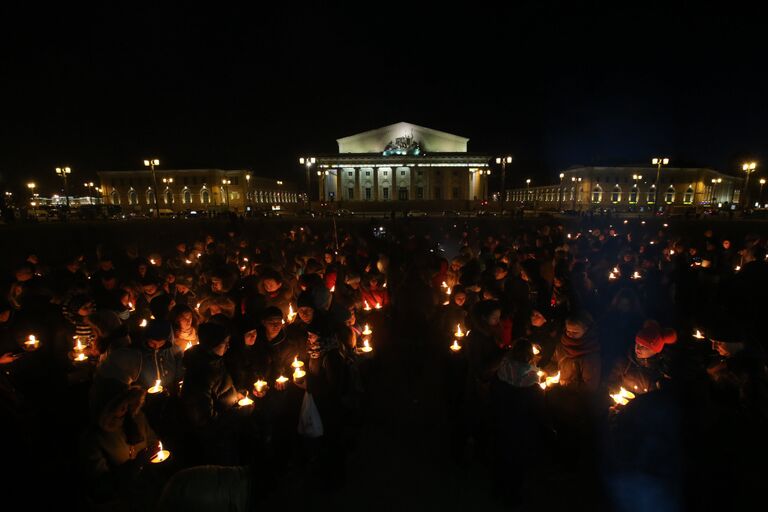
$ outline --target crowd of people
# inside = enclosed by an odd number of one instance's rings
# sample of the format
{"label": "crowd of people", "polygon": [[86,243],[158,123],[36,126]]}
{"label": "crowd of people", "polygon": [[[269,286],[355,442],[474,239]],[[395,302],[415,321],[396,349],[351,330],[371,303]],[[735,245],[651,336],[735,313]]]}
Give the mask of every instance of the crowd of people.
{"label": "crowd of people", "polygon": [[761,485],[762,433],[768,419],[768,379],[762,321],[768,287],[767,238],[751,234],[737,241],[694,222],[684,231],[634,218],[595,228],[585,218],[579,226],[527,222],[478,224],[403,220],[386,232],[372,224],[359,224],[334,232],[316,231],[313,225],[293,225],[278,236],[252,235],[232,229],[187,240],[141,242],[99,244],[95,253],[31,254],[6,274],[0,311],[0,400],[9,459],[58,457],[69,462],[79,504],[95,510],[204,509],[252,509],[284,475],[302,479],[310,491],[332,492],[343,489],[356,430],[365,424],[373,390],[387,375],[376,359],[394,353],[400,371],[415,377],[436,368],[441,380],[433,400],[441,405],[448,434],[445,448],[457,465],[476,464],[487,469],[491,491],[501,504],[520,504],[541,491],[542,479],[557,486],[557,475],[573,475],[590,486],[567,492],[591,494],[608,509],[635,510],[628,503],[647,503],[664,510],[707,509],[748,496]]}

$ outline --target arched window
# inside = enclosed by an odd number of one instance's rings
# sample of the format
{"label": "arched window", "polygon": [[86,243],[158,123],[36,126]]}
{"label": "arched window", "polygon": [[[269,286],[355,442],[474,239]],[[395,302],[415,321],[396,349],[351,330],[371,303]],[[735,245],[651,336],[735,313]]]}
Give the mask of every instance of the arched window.
{"label": "arched window", "polygon": [[603,192],[601,187],[600,185],[596,185],[593,189],[592,196],[592,202],[596,203],[600,203],[602,200],[602,196]]}
{"label": "arched window", "polygon": [[154,193],[152,189],[149,189],[146,194],[146,200],[147,204],[151,207],[154,207]]}
{"label": "arched window", "polygon": [[614,189],[612,191],[611,196],[611,200],[613,203],[617,203],[621,201],[621,189],[619,185],[615,185]]}
{"label": "arched window", "polygon": [[632,189],[631,188],[629,199],[629,203],[634,204],[638,203],[638,188],[636,184]]}
{"label": "arched window", "polygon": [[113,205],[119,205],[120,203],[120,198],[118,192],[115,190],[113,190],[111,194],[111,201]]}
{"label": "arched window", "polygon": [[655,202],[655,187],[651,186],[653,187],[648,191],[646,201],[649,204],[654,204]]}
{"label": "arched window", "polygon": [[170,189],[166,188],[165,192],[164,193],[164,202],[167,206],[168,205],[173,203],[173,195]]}
{"label": "arched window", "polygon": [[191,192],[188,188],[183,191],[183,202],[186,204],[190,204],[192,201]]}
{"label": "arched window", "polygon": [[135,190],[131,189],[129,192],[129,205],[133,206],[138,205],[138,196]]}
{"label": "arched window", "polygon": [[684,204],[692,204],[693,202],[694,191],[692,187],[690,186],[689,186],[685,193],[684,198]]}
{"label": "arched window", "polygon": [[665,196],[665,201],[668,205],[669,204],[673,203],[675,198],[675,192],[674,187],[670,186],[667,190]]}
{"label": "arched window", "polygon": [[202,204],[210,204],[210,193],[208,189],[204,187],[204,188],[201,189],[201,200]]}
{"label": "arched window", "polygon": [[575,197],[575,187],[572,186],[570,189],[570,194],[569,201],[573,201]]}

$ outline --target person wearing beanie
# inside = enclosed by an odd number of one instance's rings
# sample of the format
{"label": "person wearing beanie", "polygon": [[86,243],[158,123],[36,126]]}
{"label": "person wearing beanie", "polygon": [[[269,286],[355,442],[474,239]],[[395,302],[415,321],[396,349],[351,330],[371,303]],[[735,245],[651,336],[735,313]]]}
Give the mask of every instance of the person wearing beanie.
{"label": "person wearing beanie", "polygon": [[654,320],[647,320],[636,334],[634,350],[630,351],[625,358],[616,363],[607,380],[608,391],[612,393],[616,392],[622,387],[636,394],[642,394],[661,389],[670,380],[669,359],[665,356],[663,348],[667,345],[674,344],[677,339],[676,330],[662,327]]}
{"label": "person wearing beanie", "polygon": [[311,292],[305,291],[298,295],[296,311],[297,314],[292,323],[286,327],[286,334],[290,342],[295,346],[304,348],[307,337],[307,327],[312,321],[315,315],[315,308]]}
{"label": "person wearing beanie", "polygon": [[172,392],[178,389],[178,382],[182,380],[184,375],[184,370],[182,362],[182,350],[173,343],[173,332],[171,323],[167,320],[156,319],[149,321],[144,331],[144,337],[139,348],[142,358],[142,365],[138,383],[146,389],[156,385],[159,380],[163,388]]}
{"label": "person wearing beanie", "polygon": [[233,383],[231,376],[226,366],[224,357],[229,347],[230,334],[225,326],[213,323],[203,323],[198,330],[199,344],[184,352],[183,361],[186,373],[181,393],[181,402],[187,419],[197,434],[206,436],[219,420],[235,407],[239,394]]}

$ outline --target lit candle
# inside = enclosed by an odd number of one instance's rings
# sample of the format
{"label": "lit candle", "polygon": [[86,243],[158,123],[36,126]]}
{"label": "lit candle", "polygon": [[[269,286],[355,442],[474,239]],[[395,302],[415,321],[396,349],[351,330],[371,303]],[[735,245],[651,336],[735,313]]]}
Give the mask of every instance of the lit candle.
{"label": "lit candle", "polygon": [[299,384],[303,383],[303,380],[306,374],[306,372],[299,367],[296,367],[293,373],[293,379],[294,383]]}
{"label": "lit candle", "polygon": [[156,261],[154,259],[150,259],[150,263],[153,265],[156,265]]}
{"label": "lit candle", "polygon": [[667,228],[669,226],[667,225],[669,224],[665,223],[664,222],[663,227]]}
{"label": "lit candle", "polygon": [[624,220],[623,224],[624,222],[624,224],[628,224],[628,220]]}
{"label": "lit candle", "polygon": [[189,265],[190,264],[192,264],[192,261],[189,259],[185,259],[185,263]]}
{"label": "lit candle", "polygon": [[572,237],[572,236],[569,232],[567,235],[568,240],[569,239],[573,238]]}
{"label": "lit candle", "polygon": [[645,221],[641,221],[641,223],[643,226],[646,222]]}
{"label": "lit candle", "polygon": [[289,380],[286,376],[280,375],[276,380],[276,389],[280,390],[284,390],[285,388],[285,383]]}
{"label": "lit candle", "polygon": [[373,350],[369,343],[369,342],[368,338],[364,338],[363,341],[363,345],[364,346],[360,347],[360,351],[364,353],[368,353],[372,351]]}
{"label": "lit candle", "polygon": [[330,290],[331,293],[334,293],[335,291],[335,285],[333,285]]}
{"label": "lit candle", "polygon": [[371,311],[371,309],[372,309],[367,301],[368,300],[364,300],[364,311]]}
{"label": "lit candle", "polygon": [[185,346],[183,350],[186,351],[190,349],[193,346],[191,341],[188,341]]}
{"label": "lit candle", "polygon": [[82,344],[81,339],[79,336],[75,336],[76,343],[73,349],[77,352],[81,352],[84,350],[85,346]]}
{"label": "lit candle", "polygon": [[198,260],[201,256],[201,253],[198,252],[197,255]]}
{"label": "lit candle", "polygon": [[238,406],[243,407],[251,405],[254,403],[252,399],[248,397],[248,394],[246,390],[246,396],[238,401]]}
{"label": "lit candle", "polygon": [[384,282],[382,286],[383,288],[387,288],[387,282]]}
{"label": "lit candle", "polygon": [[35,335],[29,335],[26,341],[24,341],[24,349],[28,351],[32,351],[37,350],[38,347],[39,349],[39,341],[36,337]]}
{"label": "lit candle", "polygon": [[700,330],[696,329],[694,335],[693,333],[693,338],[698,339],[705,339],[705,337],[703,333]]}
{"label": "lit candle", "polygon": [[641,276],[638,271],[635,271],[632,276],[632,279],[640,279],[641,277]]}
{"label": "lit candle", "polygon": [[539,355],[541,352],[541,347],[537,344],[533,344],[532,347],[532,351],[534,356]]}
{"label": "lit candle", "polygon": [[135,311],[135,307],[133,303],[134,302],[129,301],[128,303],[128,307],[131,312]]}
{"label": "lit candle", "polygon": [[377,302],[375,306],[375,309],[382,309],[382,304],[381,306],[380,302]]}
{"label": "lit candle", "polygon": [[199,301],[196,305],[195,309],[198,311],[199,311],[201,304]]}
{"label": "lit candle", "polygon": [[616,278],[616,274],[615,276],[614,272],[610,272],[608,277],[610,281],[611,280],[615,280]]}
{"label": "lit candle", "polygon": [[670,250],[669,253],[670,255],[674,255],[675,253],[675,251],[674,250]]}
{"label": "lit candle", "polygon": [[448,286],[446,282],[444,280],[441,284],[441,287],[444,288],[448,288]]}
{"label": "lit candle", "polygon": [[554,384],[558,384],[560,381],[560,371],[556,374],[552,376],[546,376],[546,373],[542,371],[538,371],[537,374],[540,380],[544,376],[544,381],[540,381],[539,385],[543,390],[550,386]]}
{"label": "lit candle", "polygon": [[163,450],[162,442],[159,442],[159,449],[157,453],[153,455],[153,456],[150,460],[151,463],[160,463],[168,459],[170,455],[170,451],[167,450]]}
{"label": "lit candle", "polygon": [[458,340],[455,339],[454,338],[453,343],[450,347],[450,349],[454,352],[459,352],[462,348],[460,344],[459,346]]}
{"label": "lit candle", "polygon": [[298,360],[298,356],[295,356],[295,358],[291,365],[294,369],[298,369],[303,367],[304,365],[303,361]]}
{"label": "lit candle", "polygon": [[630,400],[635,398],[635,394],[627,390],[622,386],[619,393],[608,395],[614,400],[615,404],[624,405],[628,404]]}
{"label": "lit candle", "polygon": [[454,335],[457,338],[461,338],[465,336],[464,332],[462,332],[460,325],[461,324],[457,324],[457,329]]}
{"label": "lit candle", "polygon": [[739,272],[741,268],[738,264],[734,269],[735,272]]}
{"label": "lit candle", "polygon": [[85,361],[89,358],[82,352],[80,352],[74,357],[74,361],[81,362]]}
{"label": "lit candle", "polygon": [[293,306],[289,304],[289,311],[287,316],[288,320],[288,322],[293,322],[296,316],[296,314],[293,309],[292,307]]}
{"label": "lit candle", "polygon": [[268,385],[266,381],[259,379],[254,384],[254,392],[256,396],[260,398],[265,396]]}
{"label": "lit candle", "polygon": [[163,391],[163,387],[161,384],[161,380],[157,379],[154,386],[153,386],[148,389],[148,393],[153,394],[160,393]]}
{"label": "lit candle", "polygon": [[367,323],[366,323],[362,332],[362,334],[367,336],[372,334],[372,331]]}
{"label": "lit candle", "polygon": [[142,320],[139,325],[139,327],[143,327],[142,328],[146,327],[148,322],[147,319],[142,319]]}

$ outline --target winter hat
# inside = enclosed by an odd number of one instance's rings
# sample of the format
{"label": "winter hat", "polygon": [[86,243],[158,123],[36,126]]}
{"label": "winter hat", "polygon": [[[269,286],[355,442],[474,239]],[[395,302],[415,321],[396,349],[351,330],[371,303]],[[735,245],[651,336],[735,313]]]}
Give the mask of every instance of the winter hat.
{"label": "winter hat", "polygon": [[222,344],[230,334],[227,328],[222,325],[214,323],[206,323],[201,325],[198,330],[198,335],[200,344],[208,348],[213,348]]}
{"label": "winter hat", "polygon": [[647,320],[644,324],[640,331],[636,334],[636,343],[641,346],[648,348],[656,354],[660,353],[665,345],[675,343],[677,339],[676,331],[673,329],[663,329],[655,320]]}
{"label": "winter hat", "polygon": [[262,320],[275,319],[275,318],[279,319],[283,319],[283,315],[281,310],[277,307],[271,306],[265,309],[261,316]]}
{"label": "winter hat", "polygon": [[157,296],[152,299],[149,304],[149,308],[152,315],[157,319],[167,319],[169,315],[171,300],[171,296],[164,293]]}
{"label": "winter hat", "polygon": [[169,341],[171,337],[172,329],[171,323],[169,321],[162,319],[149,320],[145,332],[145,336],[147,340],[164,340]]}
{"label": "winter hat", "polygon": [[322,338],[329,337],[333,335],[333,330],[326,316],[327,315],[323,315],[315,314],[312,321],[308,326],[307,331],[316,335]]}
{"label": "winter hat", "polygon": [[122,323],[118,315],[114,311],[107,309],[102,309],[90,314],[88,320],[101,334],[103,336],[107,337],[115,333],[122,327]]}
{"label": "winter hat", "polygon": [[315,307],[313,299],[311,292],[307,291],[302,291],[298,297],[297,302],[297,308],[302,307],[308,307],[313,308]]}
{"label": "winter hat", "polygon": [[178,275],[180,276],[176,276],[176,281],[175,281],[177,285],[182,285],[191,288],[194,286],[194,280],[192,276],[186,275]]}

